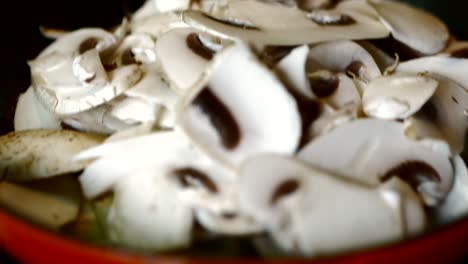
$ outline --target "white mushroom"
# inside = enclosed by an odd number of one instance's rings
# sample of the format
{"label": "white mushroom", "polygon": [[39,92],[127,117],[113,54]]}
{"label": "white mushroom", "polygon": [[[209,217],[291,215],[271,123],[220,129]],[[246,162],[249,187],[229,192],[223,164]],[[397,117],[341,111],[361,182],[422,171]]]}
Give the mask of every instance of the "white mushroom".
{"label": "white mushroom", "polygon": [[162,110],[161,107],[156,104],[153,104],[145,100],[140,99],[136,98],[131,98],[127,97],[114,103],[114,104],[108,115],[117,119],[129,125],[135,125],[145,123],[155,123]]}
{"label": "white mushroom", "polygon": [[[187,217],[192,220],[191,211],[204,227],[214,232],[234,234],[246,234],[259,229],[252,220],[245,217],[238,211],[237,200],[237,189],[234,181],[236,177],[233,170],[220,165],[207,156],[191,143],[189,139],[180,132],[163,132],[125,139],[115,140],[79,154],[76,158],[80,160],[98,159],[87,167],[80,179],[85,195],[91,199],[109,191],[114,191],[119,199],[115,200],[114,206],[117,211],[109,215],[109,223],[112,227],[116,239],[125,244],[146,248],[159,249],[166,248],[164,240],[170,239],[171,231],[179,234],[178,239],[171,246],[184,246],[189,233],[181,234],[179,230],[189,230]],[[169,209],[165,204],[170,202],[175,204],[184,219],[173,219],[178,226],[173,226],[170,219],[174,216],[163,210],[158,211],[159,206]],[[137,201],[142,198],[139,206],[132,208],[133,201]],[[152,204],[156,206],[155,210],[149,210]],[[151,232],[148,232],[148,225],[151,225]],[[143,219],[143,215],[148,215],[147,220]],[[163,219],[154,222],[150,219]],[[123,220],[125,224],[119,222]]]}
{"label": "white mushroom", "polygon": [[374,188],[330,174],[307,165],[294,159],[270,155],[253,158],[244,163],[241,169],[240,185],[242,190],[240,196],[242,208],[264,225],[276,243],[290,255],[294,254],[303,256],[314,257],[328,255],[333,255],[339,252],[366,248],[400,240],[420,234],[424,230],[425,224],[425,216],[421,202],[416,194],[404,183],[400,179],[395,179],[383,185]]}
{"label": "white mushroom", "polygon": [[438,226],[444,226],[448,224],[454,223],[455,221],[459,220],[468,215],[468,170],[464,161],[460,156],[456,156],[453,160],[455,172],[455,178],[453,187],[447,197],[441,205],[435,208],[431,208],[431,210],[429,213],[430,219]]}
{"label": "white mushroom", "polygon": [[[450,145],[453,155],[457,155],[461,153],[465,145],[465,139],[468,127],[468,120],[467,116],[468,104],[468,94],[465,89],[457,83],[446,77],[439,75],[432,74],[431,76],[437,80],[440,84],[434,95],[429,102],[427,102],[423,109],[414,116],[413,119],[432,122],[433,126],[432,129],[428,128],[421,132],[428,134],[427,135],[415,133],[418,140],[423,139],[429,136],[430,138],[429,130],[435,130],[440,132],[433,132],[431,133],[442,135],[436,138],[444,140]],[[414,124],[417,127],[421,122]]]}
{"label": "white mushroom", "polygon": [[381,76],[380,70],[373,58],[367,51],[356,43],[351,41],[335,41],[333,42],[322,43],[312,47],[309,53],[309,59],[307,65],[308,72],[313,72],[321,69],[325,69],[347,73],[349,72],[357,78],[366,81],[368,81]]}
{"label": "white mushroom", "polygon": [[200,145],[214,157],[232,166],[236,165],[249,156],[267,152],[289,154],[294,153],[298,145],[301,134],[301,122],[296,103],[283,86],[269,70],[256,60],[255,55],[243,44],[238,43],[224,51],[216,57],[204,79],[185,102],[184,109],[179,118],[180,124],[196,144]]}
{"label": "white mushroom", "polygon": [[420,9],[415,8],[407,4],[395,1],[368,0],[368,2],[379,14],[382,22],[386,25],[391,32],[393,37],[397,40],[414,49],[424,54],[431,55],[442,51],[446,46],[449,40],[450,34],[446,25],[436,17]]}
{"label": "white mushroom", "polygon": [[107,64],[115,65],[115,67],[124,65],[137,64],[148,64],[155,63],[157,59],[155,47],[155,42],[151,36],[147,34],[139,33],[134,33],[124,38],[118,47],[112,53],[106,60]]}
{"label": "white mushroom", "polygon": [[155,14],[145,17],[137,19],[132,20],[131,27],[131,32],[139,34],[141,33],[148,34],[154,38],[157,39],[167,32],[173,29],[178,28],[185,28],[189,26],[183,22],[181,13],[170,12],[166,12],[168,13]]}
{"label": "white mushroom", "polygon": [[353,39],[380,38],[388,36],[389,32],[380,22],[375,19],[351,10],[346,12],[334,14],[331,23],[320,21],[326,14],[319,15],[319,19],[307,13],[297,9],[250,0],[244,1],[230,1],[224,11],[216,17],[190,10],[183,13],[184,22],[202,31],[206,31],[214,35],[224,38],[239,39],[257,44],[272,45],[298,45],[345,39]]}
{"label": "white mushroom", "polygon": [[133,86],[141,77],[138,67],[134,65],[118,68],[110,72],[105,71],[101,56],[115,46],[118,40],[115,36],[105,31],[97,29],[83,29],[71,33],[57,40],[50,46],[36,59],[30,63],[33,85],[39,100],[46,106],[58,114],[73,114],[87,110],[111,100]]}
{"label": "white mushroom", "polygon": [[14,125],[15,131],[29,130],[36,129],[61,129],[60,122],[57,116],[49,110],[44,107],[37,99],[34,92],[33,87],[29,87],[27,91],[19,96],[18,101],[16,107],[14,119]]}
{"label": "white mushroom", "polygon": [[356,108],[359,108],[361,104],[361,96],[360,92],[351,78],[349,78],[346,74],[342,73],[335,74],[327,70],[320,70],[308,74],[308,78],[310,87],[316,97],[330,105],[336,109],[338,109],[352,105]]}
{"label": "white mushroom", "polygon": [[434,205],[443,200],[452,187],[453,181],[453,169],[449,161],[450,155],[429,148],[423,144],[410,140],[405,134],[405,125],[397,122],[369,119],[359,119],[339,126],[327,134],[317,138],[302,149],[298,155],[299,159],[303,160],[312,165],[335,174],[350,178],[375,186],[394,176],[398,176],[412,184],[421,194],[427,204]]}
{"label": "white mushroom", "polygon": [[338,110],[334,111],[321,111],[323,112],[321,116],[311,124],[307,131],[308,135],[307,134],[308,139],[307,142],[321,135],[325,135],[337,127],[343,124],[358,119],[358,113],[357,108],[354,104],[350,104],[343,107]]}
{"label": "white mushroom", "polygon": [[2,179],[17,181],[25,181],[55,176],[63,174],[77,172],[84,169],[90,162],[77,162],[72,160],[73,156],[86,149],[98,145],[103,140],[99,136],[72,131],[64,130],[44,130],[33,130],[14,132],[8,134],[0,137],[0,175],[2,175]]}
{"label": "white mushroom", "polygon": [[162,35],[158,40],[156,44],[156,50],[162,66],[169,80],[174,83],[174,87],[180,92],[183,93],[193,87],[196,82],[200,80],[207,67],[217,51],[212,49],[205,44],[201,39],[207,39],[210,37],[198,31],[191,29],[175,29]]}
{"label": "white mushroom", "polygon": [[371,43],[367,41],[359,41],[358,44],[365,49],[371,55],[378,66],[381,72],[385,72],[388,68],[395,64],[396,60],[395,58],[387,54],[387,53]]}
{"label": "white mushroom", "polygon": [[433,96],[439,85],[438,81],[426,75],[404,74],[398,74],[380,77],[375,79],[364,85],[363,104],[363,111],[369,116],[384,119],[404,119],[409,117],[419,111],[428,100]]}

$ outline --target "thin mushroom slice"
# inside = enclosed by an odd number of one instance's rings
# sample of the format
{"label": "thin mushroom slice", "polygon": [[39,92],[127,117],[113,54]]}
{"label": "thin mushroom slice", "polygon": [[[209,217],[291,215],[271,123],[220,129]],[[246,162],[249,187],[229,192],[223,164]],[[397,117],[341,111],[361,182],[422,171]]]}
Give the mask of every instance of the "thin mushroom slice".
{"label": "thin mushroom slice", "polygon": [[132,33],[137,34],[147,34],[151,36],[156,39],[160,38],[164,34],[169,31],[178,28],[186,28],[189,26],[182,20],[182,16],[180,13],[172,12],[168,12],[166,13],[156,14],[145,17],[132,20],[130,27]]}
{"label": "thin mushroom slice", "polygon": [[311,124],[307,131],[308,135],[307,143],[308,142],[320,136],[325,135],[337,127],[345,123],[350,122],[358,118],[358,108],[353,104],[349,104],[335,111],[326,111],[316,120]]}
{"label": "thin mushroom slice", "polygon": [[468,93],[468,76],[464,70],[468,67],[468,59],[462,59],[440,56],[432,56],[416,59],[401,63],[397,68],[397,72],[419,73],[423,73],[427,72],[429,73],[441,75],[453,80],[465,88]]}
{"label": "thin mushroom slice", "polygon": [[388,68],[394,65],[395,65],[396,61],[395,57],[392,57],[389,55],[387,53],[371,43],[367,41],[359,41],[358,44],[362,47],[373,57],[381,72],[385,72]]}
{"label": "thin mushroom slice", "polygon": [[420,9],[415,8],[407,4],[394,1],[382,1],[368,0],[368,2],[378,13],[382,21],[388,28],[391,32],[393,37],[397,40],[414,49],[424,54],[429,55],[435,54],[443,50],[448,43],[450,36],[447,26],[444,23],[434,16]]}
{"label": "thin mushroom slice", "polygon": [[[251,155],[267,152],[292,154],[298,146],[301,134],[301,121],[296,102],[273,73],[258,61],[255,56],[245,44],[237,43],[217,56],[204,79],[185,102],[184,108],[179,117],[180,126],[191,137],[195,144],[201,146],[215,158],[231,166],[235,166]],[[266,95],[269,100],[264,100]]]}
{"label": "thin mushroom slice", "polygon": [[308,72],[312,72],[323,69],[347,73],[351,74],[352,76],[365,81],[369,81],[382,75],[380,70],[373,58],[367,51],[356,43],[351,41],[341,40],[338,41],[322,43],[314,46],[310,49],[307,67]]}
{"label": "thin mushroom slice", "polygon": [[77,172],[84,169],[90,162],[77,162],[72,160],[73,156],[86,149],[98,145],[102,141],[101,137],[95,135],[66,130],[47,130],[33,130],[14,132],[8,134],[0,137],[0,174],[3,179],[15,181],[28,181],[36,179],[46,178],[63,174]]}
{"label": "thin mushroom slice", "polygon": [[14,119],[14,125],[15,131],[19,131],[37,129],[61,129],[60,122],[57,116],[41,104],[36,97],[34,91],[31,86],[27,91],[19,96],[18,101],[16,107]]}
{"label": "thin mushroom slice", "polygon": [[177,90],[183,93],[195,85],[196,82],[200,80],[210,62],[218,51],[205,44],[211,37],[198,31],[191,29],[174,29],[161,36],[156,43],[156,51],[164,71],[168,78],[174,85]]}
{"label": "thin mushroom slice", "polygon": [[131,126],[140,124],[149,123],[154,123],[156,122],[161,111],[162,111],[161,106],[141,99],[127,97],[114,104],[108,115],[121,121]]}
{"label": "thin mushroom slice", "polygon": [[406,128],[404,124],[397,122],[374,119],[360,119],[340,125],[329,133],[315,139],[299,152],[298,158],[310,164],[339,175],[350,178],[375,186],[392,177],[397,176],[410,183],[421,195],[429,206],[433,206],[443,200],[450,190],[453,183],[453,169],[449,160],[450,154],[434,150],[421,143],[409,139],[404,132]]}
{"label": "thin mushroom slice", "polygon": [[392,75],[380,77],[373,80],[364,86],[363,103],[363,111],[369,116],[384,119],[406,119],[420,110],[425,103],[429,101],[436,91],[439,85],[438,81],[426,75],[404,74],[401,73]]}
{"label": "thin mushroom slice", "polygon": [[307,80],[306,67],[307,57],[309,53],[309,47],[306,45],[302,45],[302,46],[295,48],[289,52],[289,54],[279,61],[275,68],[275,70],[279,76],[282,81],[284,82],[298,93],[309,98],[314,99],[315,97],[310,88],[308,78]]}
{"label": "thin mushroom slice", "polygon": [[195,11],[184,11],[183,16],[184,22],[193,27],[223,38],[237,39],[258,44],[284,46],[298,45],[345,39],[365,39],[382,38],[388,36],[389,32],[380,22],[374,19],[356,12],[351,11],[346,13],[340,14],[340,17],[349,17],[348,21],[353,21],[344,25],[319,25],[310,18],[307,13],[296,9],[249,0],[250,1],[235,1],[229,2],[225,12],[217,17],[215,17]]}
{"label": "thin mushroom slice", "polygon": [[[95,161],[85,169],[84,173],[79,178],[86,196],[92,199],[113,190],[119,198],[115,203],[116,210],[115,216],[109,218],[116,234],[115,238],[123,243],[147,248],[158,249],[165,248],[164,239],[172,239],[166,236],[170,230],[166,231],[162,230],[166,228],[176,230],[185,226],[174,227],[169,223],[172,216],[163,210],[158,210],[159,206],[168,209],[167,203],[171,204],[181,210],[191,212],[186,218],[192,219],[196,217],[205,228],[218,233],[244,234],[249,233],[256,229],[255,225],[238,211],[237,204],[237,193],[234,188],[236,175],[233,170],[222,166],[208,157],[190,142],[188,138],[178,131],[155,133],[132,138],[125,138],[107,143],[79,154],[76,158],[80,160],[94,159]],[[150,214],[148,219],[166,219],[168,224],[161,220],[156,222],[142,219],[141,214]],[[142,244],[137,240],[135,234],[140,234],[147,243]],[[133,202],[142,199],[137,207],[131,209]],[[152,231],[146,234],[147,226],[151,225]],[[155,236],[159,229],[164,236]],[[175,219],[175,221],[185,223],[185,219]],[[126,232],[127,227],[136,232]],[[156,209],[147,211],[146,206]],[[119,223],[123,220],[128,226]],[[184,237],[190,235],[184,233]]]}
{"label": "thin mushroom slice", "polygon": [[241,188],[240,199],[242,207],[247,213],[255,217],[266,229],[278,246],[289,254],[293,254],[310,257],[336,254],[338,252],[360,249],[408,238],[420,233],[425,229],[425,216],[422,205],[417,195],[404,183],[398,179],[394,179],[386,184],[373,188],[322,171],[291,158],[269,155],[251,158],[243,164],[240,171],[240,184]]}
{"label": "thin mushroom slice", "polygon": [[[440,75],[430,75],[440,83],[439,87],[432,98],[426,104],[413,118],[418,120],[431,122],[435,127],[435,129],[440,131],[442,137],[435,137],[444,140],[449,144],[453,155],[457,155],[461,153],[465,145],[465,139],[468,127],[468,117],[467,113],[468,109],[468,94],[464,88],[450,79]],[[424,138],[423,134],[420,139]]]}
{"label": "thin mushroom slice", "polygon": [[456,221],[461,219],[468,214],[468,170],[466,166],[465,162],[460,156],[456,156],[453,160],[455,171],[455,178],[453,187],[447,197],[441,205],[435,208],[432,208],[429,213],[429,217],[432,222],[438,226],[444,226],[448,224],[454,223]]}

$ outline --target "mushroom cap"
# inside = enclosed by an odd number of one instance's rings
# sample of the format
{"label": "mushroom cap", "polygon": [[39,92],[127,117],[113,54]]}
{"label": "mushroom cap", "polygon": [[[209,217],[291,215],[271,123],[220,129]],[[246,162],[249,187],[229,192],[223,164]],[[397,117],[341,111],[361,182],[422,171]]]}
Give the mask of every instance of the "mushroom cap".
{"label": "mushroom cap", "polygon": [[325,69],[347,73],[351,72],[358,78],[368,81],[381,76],[381,72],[373,58],[367,51],[358,44],[354,42],[345,40],[339,40],[341,41],[336,41],[317,44],[310,49],[307,67],[308,71],[311,72],[318,70]]}
{"label": "mushroom cap", "polygon": [[[374,188],[330,174],[307,165],[295,159],[271,155],[256,157],[248,160],[242,165],[240,173],[240,184],[241,188],[240,199],[242,208],[263,224],[279,246],[290,254],[297,254],[310,257],[336,254],[343,251],[368,247],[377,243],[384,243],[402,239],[409,233],[414,234],[422,231],[425,225],[425,218],[422,205],[417,196],[407,185],[397,179],[390,183]],[[388,195],[393,195],[393,200],[389,202]],[[404,210],[408,206],[412,210]]]}
{"label": "mushroom cap", "polygon": [[[449,160],[449,154],[436,151],[420,143],[410,140],[405,134],[405,125],[401,123],[375,119],[360,119],[345,123],[337,127],[329,133],[315,139],[302,149],[298,154],[298,158],[312,165],[335,174],[354,179],[372,186],[376,186],[390,177],[399,176],[405,180],[413,183],[428,204],[434,205],[441,201],[451,189],[453,182],[453,170]],[[424,179],[413,178],[423,174]],[[429,183],[436,185],[429,187]]]}
{"label": "mushroom cap", "polygon": [[33,130],[13,132],[0,137],[0,171],[3,179],[14,181],[27,181],[55,176],[70,173],[77,172],[84,169],[90,162],[77,162],[72,159],[75,155],[84,150],[99,144],[103,139],[99,136],[66,130],[53,130],[41,129],[39,130]]}
{"label": "mushroom cap", "polygon": [[232,166],[236,166],[246,158],[253,155],[271,152],[275,153],[292,154],[297,148],[301,134],[301,122],[296,103],[272,72],[260,63],[246,45],[238,43],[228,48],[216,57],[204,79],[183,104],[184,109],[178,119],[183,130],[188,134],[195,144],[199,145],[214,158]]}
{"label": "mushroom cap", "polygon": [[33,87],[29,87],[27,91],[19,96],[18,101],[16,107],[14,118],[14,125],[15,131],[31,130],[36,129],[59,129],[61,128],[59,120],[57,116],[42,105],[37,99],[34,92]]}
{"label": "mushroom cap", "polygon": [[376,10],[380,17],[383,24],[387,26],[395,39],[424,54],[431,55],[442,51],[448,43],[450,36],[447,26],[444,23],[434,16],[420,9],[415,8],[407,4],[395,1],[368,0],[368,3]]}
{"label": "mushroom cap", "polygon": [[374,79],[364,86],[363,103],[363,111],[369,116],[384,119],[406,119],[420,110],[425,103],[429,101],[436,91],[439,85],[438,81],[426,75],[406,74],[399,73]]}
{"label": "mushroom cap", "polygon": [[329,25],[321,26],[316,24],[313,20],[308,18],[308,13],[293,8],[250,0],[244,1],[229,1],[224,11],[215,18],[197,11],[190,10],[183,13],[183,18],[184,22],[193,27],[223,38],[237,39],[258,44],[287,46],[290,45],[298,45],[345,39],[351,39],[382,38],[388,36],[389,32],[381,23],[373,18],[351,10],[339,15],[349,17],[356,22],[345,25]]}

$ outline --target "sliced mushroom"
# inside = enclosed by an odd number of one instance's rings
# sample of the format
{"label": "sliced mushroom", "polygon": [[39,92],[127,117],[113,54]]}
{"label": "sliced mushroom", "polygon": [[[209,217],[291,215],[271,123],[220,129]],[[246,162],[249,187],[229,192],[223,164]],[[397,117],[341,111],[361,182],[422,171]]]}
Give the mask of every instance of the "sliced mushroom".
{"label": "sliced mushroom", "polygon": [[72,160],[73,156],[86,149],[97,145],[102,141],[101,137],[95,135],[65,130],[29,130],[27,131],[13,132],[1,137],[0,138],[0,173],[2,179],[18,181],[27,181],[37,179],[44,178],[80,171],[90,163],[88,162],[76,162]]}
{"label": "sliced mushroom", "polygon": [[307,57],[309,53],[309,48],[306,44],[296,48],[289,52],[289,54],[279,61],[275,68],[276,72],[278,73],[283,82],[284,82],[298,93],[309,98],[315,98],[315,96],[310,89],[309,82],[307,78],[306,69],[306,65]]}
{"label": "sliced mushroom", "polygon": [[361,96],[359,91],[352,79],[347,76],[346,74],[342,73],[335,74],[327,70],[320,70],[320,71],[309,73],[308,76],[310,87],[314,94],[321,100],[332,106],[333,108],[338,109],[352,105],[356,108],[359,108],[361,104]]}
{"label": "sliced mushroom", "polygon": [[124,65],[139,64],[148,64],[155,63],[157,59],[155,47],[155,42],[150,35],[146,34],[138,33],[134,33],[126,37],[125,37],[119,47],[114,50],[112,55],[109,56],[113,59],[107,59],[106,63],[113,65],[116,67]]}
{"label": "sliced mushroom", "polygon": [[311,48],[307,65],[308,72],[312,72],[323,69],[348,73],[357,78],[366,81],[368,81],[381,76],[380,70],[373,58],[367,51],[356,43],[351,41],[335,41],[333,42],[321,43]]}
{"label": "sliced mushroom", "polygon": [[158,40],[156,46],[157,55],[161,62],[163,68],[170,81],[174,83],[176,89],[182,92],[184,92],[191,88],[196,82],[200,80],[207,67],[217,51],[205,45],[202,39],[207,39],[207,36],[198,31],[191,29],[175,29],[163,35]]}
{"label": "sliced mushroom", "polygon": [[53,230],[57,230],[64,225],[73,221],[78,216],[79,210],[79,202],[68,201],[55,196],[55,195],[7,182],[0,182],[0,204],[4,207],[38,224]]}
{"label": "sliced mushroom", "polygon": [[385,72],[388,68],[396,64],[396,59],[387,54],[387,53],[371,43],[367,41],[359,41],[358,44],[365,49],[371,55],[378,66],[381,72]]}
{"label": "sliced mushroom", "polygon": [[368,2],[379,14],[382,22],[386,25],[391,32],[393,37],[397,40],[414,49],[424,54],[431,55],[442,51],[448,43],[450,36],[447,26],[444,23],[434,16],[420,9],[415,8],[407,4],[395,1],[381,1],[369,0]]}
{"label": "sliced mushroom", "polygon": [[153,1],[155,5],[157,10],[162,13],[166,12],[170,12],[179,10],[184,10],[188,9],[191,3],[191,0],[157,0]]}
{"label": "sliced mushroom", "polygon": [[448,224],[454,223],[456,221],[461,219],[468,214],[468,170],[464,161],[460,156],[456,156],[453,160],[455,172],[455,178],[453,187],[447,197],[441,205],[435,208],[432,208],[429,214],[431,220],[435,225],[440,226],[444,226]]}
{"label": "sliced mushroom", "polygon": [[373,80],[364,86],[363,103],[363,111],[369,116],[384,119],[406,119],[420,110],[427,101],[433,96],[439,85],[438,81],[426,75],[404,74],[401,73],[388,76],[384,76]]}
{"label": "sliced mushroom", "polygon": [[343,107],[338,110],[334,111],[333,110],[329,111],[323,111],[322,115],[318,119],[314,121],[308,129],[307,134],[308,132],[308,138],[307,142],[308,142],[320,136],[325,135],[337,127],[343,124],[358,119],[358,111],[357,107],[353,104],[348,105]]}
{"label": "sliced mushroom", "polygon": [[[141,196],[145,197],[141,207],[127,210],[142,210],[150,203],[157,204],[165,204],[171,201],[182,210],[193,212],[198,221],[208,230],[219,233],[238,234],[248,234],[259,229],[252,220],[244,216],[238,210],[237,199],[236,176],[233,170],[222,166],[208,157],[190,142],[188,138],[176,130],[175,132],[162,132],[126,139],[114,140],[98,147],[84,152],[75,157],[80,160],[98,159],[87,167],[80,177],[80,181],[87,197],[92,199],[106,192],[113,190],[118,197],[122,195]],[[138,224],[139,215],[124,211],[133,203],[127,203],[130,198],[116,199],[115,205],[121,211],[112,222],[125,221],[130,227],[123,225],[116,227],[122,242],[132,245],[141,243],[134,240],[134,234],[125,232],[124,228],[129,228],[140,234],[146,230]],[[152,233],[148,233],[144,240],[148,242],[146,246],[157,249],[164,246],[164,240],[170,238],[156,236]],[[164,218],[169,220],[171,216],[162,211],[155,210],[154,212],[143,211],[142,213],[151,213],[153,217]],[[160,229],[172,228],[161,223],[141,221],[153,225],[154,232]],[[133,184],[151,185],[147,187],[135,188],[125,182],[129,181]],[[148,184],[151,180],[155,184]]]}
{"label": "sliced mushroom", "polygon": [[417,73],[424,73],[426,72],[441,75],[451,79],[456,82],[460,85],[464,87],[467,92],[468,90],[468,76],[464,70],[468,65],[468,59],[461,59],[448,57],[438,56],[434,56],[430,57],[426,57],[413,60],[401,63],[396,70],[400,72]]}
{"label": "sliced mushroom", "polygon": [[[468,109],[468,94],[464,88],[450,79],[440,75],[430,75],[440,83],[439,87],[432,98],[426,104],[413,118],[420,121],[420,122],[413,124],[416,130],[422,121],[428,121],[433,125],[432,129],[426,128],[424,131],[418,130],[426,134],[430,137],[429,131],[434,130],[439,131],[442,137],[437,137],[437,132],[433,132],[436,138],[444,140],[449,144],[453,155],[457,155],[461,153],[465,145],[465,138],[467,133],[468,125],[467,111]],[[416,132],[417,139],[423,139],[427,137],[423,134],[419,134]]]}
{"label": "sliced mushroom", "polygon": [[236,165],[249,156],[267,152],[290,154],[296,150],[301,136],[301,122],[296,103],[272,72],[256,60],[255,56],[245,44],[238,43],[227,49],[216,57],[204,79],[193,91],[193,95],[187,98],[179,119],[181,126],[197,145],[201,146],[214,157],[232,166]]}
{"label": "sliced mushroom", "polygon": [[275,242],[290,255],[296,255],[312,257],[317,256],[331,255],[344,251],[361,249],[396,241],[413,236],[422,232],[425,226],[425,216],[422,205],[417,195],[404,183],[398,179],[394,179],[390,182],[374,188],[327,173],[290,158],[268,155],[250,159],[242,165],[240,182],[241,190],[240,200],[243,209],[254,217],[265,226]]}
{"label": "sliced mushroom", "polygon": [[15,112],[14,121],[14,125],[15,131],[19,131],[37,129],[61,129],[60,122],[57,116],[40,104],[35,95],[34,91],[31,86],[27,91],[19,96],[18,101]]}
{"label": "sliced mushroom", "polygon": [[225,12],[215,17],[195,11],[185,11],[183,14],[183,19],[185,23],[198,29],[223,38],[238,39],[258,44],[286,46],[291,45],[298,45],[345,39],[351,39],[380,38],[385,37],[390,33],[382,24],[374,19],[357,12],[351,11],[344,13],[339,13],[337,17],[349,17],[352,22],[344,25],[326,25],[320,26],[309,17],[308,13],[296,9],[283,6],[264,3],[257,1],[250,0],[246,1],[232,1],[228,3]]}
{"label": "sliced mushroom", "polygon": [[361,119],[343,124],[337,127],[329,133],[315,139],[301,150],[298,155],[299,159],[303,160],[312,165],[335,174],[354,179],[372,186],[376,186],[394,176],[398,176],[413,185],[420,193],[427,204],[432,206],[443,200],[450,190],[453,183],[453,170],[449,160],[450,154],[436,151],[420,143],[410,140],[405,134],[405,124],[391,121],[368,119]]}
{"label": "sliced mushroom", "polygon": [[131,32],[139,34],[147,34],[151,36],[156,39],[160,38],[163,34],[173,29],[178,28],[185,28],[189,26],[183,22],[181,13],[169,12],[164,13],[151,15],[137,19],[134,19],[131,24]]}
{"label": "sliced mushroom", "polygon": [[148,102],[148,101],[136,98],[130,98],[128,97],[121,100],[114,105],[108,114],[113,117],[131,126],[144,123],[155,123],[162,110],[160,106],[156,104]]}

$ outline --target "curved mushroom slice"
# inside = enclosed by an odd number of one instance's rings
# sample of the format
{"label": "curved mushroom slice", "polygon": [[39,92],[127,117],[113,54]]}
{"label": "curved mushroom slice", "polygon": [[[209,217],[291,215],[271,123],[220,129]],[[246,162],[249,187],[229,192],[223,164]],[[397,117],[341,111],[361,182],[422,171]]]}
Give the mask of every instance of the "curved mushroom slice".
{"label": "curved mushroom slice", "polygon": [[30,130],[10,133],[4,136],[0,137],[0,175],[5,179],[15,181],[26,181],[55,176],[63,174],[76,172],[81,170],[89,164],[89,162],[77,162],[72,160],[73,156],[84,150],[97,145],[103,140],[101,137],[94,135],[65,130],[47,130]]}
{"label": "curved mushroom slice", "polygon": [[424,54],[431,55],[442,51],[448,43],[450,36],[447,26],[437,18],[426,12],[403,3],[395,1],[381,1],[369,0],[368,2],[378,13],[382,21],[388,28],[391,32],[393,37],[397,40],[414,49]]}
{"label": "curved mushroom slice", "polygon": [[400,72],[417,73],[424,73],[426,72],[441,75],[451,79],[456,82],[460,85],[464,87],[467,92],[468,90],[468,76],[464,70],[468,67],[468,59],[461,59],[448,57],[438,56],[434,56],[430,57],[426,57],[413,60],[401,63],[396,70]]}
{"label": "curved mushroom slice", "polygon": [[[379,21],[354,11],[344,12],[330,15],[326,14],[321,14],[314,16],[300,10],[279,5],[269,4],[251,0],[246,1],[233,1],[229,2],[224,13],[214,17],[195,11],[185,11],[182,16],[185,23],[202,31],[206,31],[212,34],[223,38],[238,39],[258,44],[283,46],[298,45],[345,39],[369,39],[387,37],[389,32]],[[325,17],[332,17],[332,23],[320,21]]]}
{"label": "curved mushroom slice", "polygon": [[122,42],[116,50],[110,56],[112,59],[111,63],[108,58],[106,62],[107,63],[115,67],[117,66],[136,64],[148,64],[155,63],[157,58],[155,48],[155,42],[150,35],[146,34],[138,33],[134,33],[124,38]]}
{"label": "curved mushroom slice", "polygon": [[43,106],[41,104],[36,97],[34,91],[31,86],[27,91],[19,96],[18,101],[15,112],[14,121],[14,125],[15,131],[19,131],[37,129],[61,129],[60,122],[57,116]]}
{"label": "curved mushroom slice", "polygon": [[429,213],[431,221],[432,221],[438,226],[444,226],[452,223],[463,218],[464,216],[468,215],[468,170],[464,161],[460,156],[456,156],[453,160],[454,165],[455,169],[455,177],[454,184],[452,189],[447,197],[441,205],[435,208],[431,209],[430,213]]}
{"label": "curved mushroom slice", "polygon": [[425,224],[425,216],[423,207],[417,195],[404,183],[397,179],[375,188],[370,188],[364,185],[321,171],[290,158],[269,155],[261,156],[247,160],[241,168],[240,189],[240,203],[246,213],[250,214],[266,227],[273,239],[281,248],[290,254],[296,254],[308,257],[330,255],[349,250],[355,250],[399,240],[416,235],[423,231]]}
{"label": "curved mushroom slice", "polygon": [[375,79],[364,85],[363,104],[363,111],[369,116],[384,119],[406,119],[420,110],[427,101],[433,96],[439,85],[438,81],[426,75],[406,74],[399,73],[393,75],[385,76]]}
{"label": "curved mushroom slice", "polygon": [[358,119],[358,109],[355,104],[350,104],[343,107],[336,111],[323,111],[322,115],[318,119],[314,121],[308,129],[307,134],[308,132],[308,137],[307,142],[308,142],[315,138],[319,136],[325,135],[337,127],[343,124]]}
{"label": "curved mushroom slice", "polygon": [[316,97],[312,92],[310,88],[309,82],[307,78],[306,69],[306,63],[309,52],[309,47],[306,45],[302,45],[302,46],[295,48],[289,52],[289,54],[279,61],[275,68],[275,70],[279,75],[282,81],[284,82],[298,93],[312,99]]}
{"label": "curved mushroom slice", "polygon": [[156,51],[162,67],[168,78],[174,85],[176,89],[183,93],[193,87],[196,82],[200,80],[206,69],[218,50],[213,50],[210,46],[206,45],[206,41],[211,37],[192,29],[174,29],[161,36],[156,43]]}
{"label": "curved mushroom slice", "polygon": [[[434,137],[447,141],[451,148],[453,155],[457,155],[461,153],[465,145],[465,139],[468,127],[468,94],[464,88],[450,79],[440,75],[430,75],[437,80],[440,84],[434,95],[431,99],[413,118],[418,120],[431,122],[434,126],[431,130],[439,130],[443,137]],[[420,134],[419,138],[425,138],[424,134]],[[419,126],[419,123],[415,123],[414,126]],[[427,133],[427,130],[422,132]]]}
{"label": "curved mushroom slice", "polygon": [[283,86],[270,71],[257,60],[248,47],[240,43],[238,43],[217,56],[200,85],[186,101],[179,119],[181,127],[185,130],[195,143],[201,146],[214,157],[230,165],[235,166],[251,155],[268,152],[290,154],[296,150],[301,136],[301,120],[296,103]]}
{"label": "curved mushroom slice", "polygon": [[299,159],[303,160],[310,164],[339,175],[357,180],[374,186],[394,176],[398,176],[413,185],[420,193],[427,204],[432,206],[443,200],[452,187],[453,179],[453,170],[449,160],[449,154],[433,150],[420,143],[410,140],[405,134],[405,125],[401,123],[375,119],[359,119],[339,126],[327,134],[317,138],[301,150],[298,155]]}
{"label": "curved mushroom slice", "polygon": [[371,55],[378,66],[381,72],[385,72],[388,68],[396,64],[396,59],[387,54],[387,53],[371,43],[366,41],[359,41],[358,44],[365,49]]}
{"label": "curved mushroom slice", "polygon": [[180,13],[170,12],[166,13],[156,14],[146,17],[139,19],[132,20],[131,26],[131,32],[139,34],[148,34],[156,39],[158,39],[165,33],[173,29],[180,28],[185,28],[189,26],[182,20],[182,16]]}
{"label": "curved mushroom slice", "polygon": [[380,70],[373,58],[367,51],[356,43],[351,41],[341,41],[322,43],[312,47],[309,53],[309,59],[307,65],[307,71],[312,72],[323,69],[348,73],[348,72],[357,78],[366,81],[368,81],[381,76]]}

